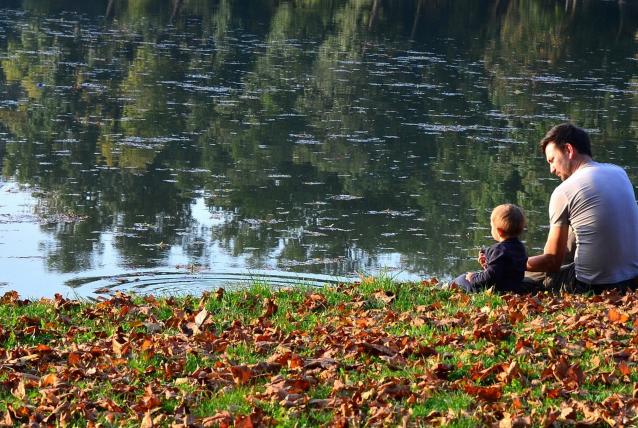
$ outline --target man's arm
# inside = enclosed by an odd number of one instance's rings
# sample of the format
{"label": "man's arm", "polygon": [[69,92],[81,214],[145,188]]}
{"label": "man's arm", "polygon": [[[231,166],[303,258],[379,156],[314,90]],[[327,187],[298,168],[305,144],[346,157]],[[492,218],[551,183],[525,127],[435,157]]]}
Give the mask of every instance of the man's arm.
{"label": "man's arm", "polygon": [[543,255],[529,257],[527,263],[526,270],[533,272],[554,272],[559,271],[567,250],[567,243],[569,228],[568,224],[551,226],[548,236]]}

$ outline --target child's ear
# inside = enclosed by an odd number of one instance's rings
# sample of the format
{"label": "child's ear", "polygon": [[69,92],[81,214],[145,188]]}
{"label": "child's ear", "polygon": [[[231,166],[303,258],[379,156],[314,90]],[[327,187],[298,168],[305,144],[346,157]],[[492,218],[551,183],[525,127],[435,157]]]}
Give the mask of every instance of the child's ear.
{"label": "child's ear", "polygon": [[506,235],[505,234],[504,229],[500,228],[497,227],[496,230],[498,235],[502,238]]}

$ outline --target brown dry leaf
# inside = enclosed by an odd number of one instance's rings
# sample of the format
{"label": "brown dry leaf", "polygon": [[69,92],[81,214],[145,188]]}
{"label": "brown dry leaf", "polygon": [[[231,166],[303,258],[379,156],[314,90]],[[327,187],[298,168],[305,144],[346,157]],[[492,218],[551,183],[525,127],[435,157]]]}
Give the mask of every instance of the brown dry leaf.
{"label": "brown dry leaf", "polygon": [[233,380],[239,385],[243,385],[247,383],[251,379],[253,374],[251,369],[243,364],[239,366],[230,366],[230,370],[232,374]]}
{"label": "brown dry leaf", "polygon": [[43,376],[40,381],[40,386],[45,388],[51,386],[55,387],[58,383],[58,379],[56,374],[52,373],[49,374],[44,376]]}
{"label": "brown dry leaf", "polygon": [[231,415],[228,411],[222,411],[213,416],[207,417],[202,420],[203,427],[213,427],[226,428],[230,426],[233,422]]}
{"label": "brown dry leaf", "polygon": [[483,369],[483,365],[480,363],[474,365],[471,369],[471,373],[470,371],[472,381],[477,382],[482,382],[490,376],[498,374],[502,374],[503,368],[503,364],[498,363],[488,368]]}
{"label": "brown dry leaf", "polygon": [[205,309],[203,309],[196,315],[194,320],[197,327],[200,328],[208,319],[210,315],[210,313]]}
{"label": "brown dry leaf", "polygon": [[509,321],[513,324],[515,324],[522,321],[526,318],[524,314],[519,311],[514,310],[508,312],[508,317]]}
{"label": "brown dry leaf", "polygon": [[308,403],[308,407],[313,408],[320,409],[324,409],[329,408],[334,406],[335,401],[334,397],[333,399],[310,399]]}
{"label": "brown dry leaf", "polygon": [[570,356],[577,357],[581,355],[582,355],[586,348],[582,345],[577,343],[567,343],[565,347],[563,349],[563,353],[564,353]]}
{"label": "brown dry leaf", "polygon": [[312,311],[316,311],[324,309],[328,306],[328,302],[324,295],[317,293],[311,293],[306,299],[303,305],[307,310]]}
{"label": "brown dry leaf", "polygon": [[373,297],[378,300],[383,302],[386,304],[388,304],[395,300],[396,296],[393,293],[386,291],[381,290],[373,294]]}
{"label": "brown dry leaf", "polygon": [[389,356],[395,356],[398,352],[391,349],[385,346],[366,342],[362,342],[357,345],[362,347],[368,354],[380,356],[382,355]]}
{"label": "brown dry leaf", "polygon": [[509,337],[511,333],[511,329],[508,325],[499,323],[493,323],[482,326],[475,326],[473,333],[474,337],[478,339],[483,338],[490,341],[495,342],[504,340]]}
{"label": "brown dry leaf", "polygon": [[300,356],[296,354],[292,354],[288,360],[287,363],[289,368],[292,369],[296,369],[303,368],[304,364],[303,360]]}
{"label": "brown dry leaf", "polygon": [[401,383],[401,380],[394,380],[390,381],[378,386],[378,397],[391,397],[395,399],[400,399],[408,397],[410,394],[410,386],[406,383]]}
{"label": "brown dry leaf", "polygon": [[113,337],[112,342],[112,350],[116,357],[121,357],[127,354],[130,349],[130,345],[127,344],[129,343],[118,341],[117,337]]}
{"label": "brown dry leaf", "polygon": [[585,417],[583,421],[588,424],[594,425],[598,424],[604,420],[604,419],[600,410],[595,408],[587,403],[578,401],[575,404],[578,409],[582,412]]}
{"label": "brown dry leaf", "polygon": [[152,391],[150,386],[148,386],[144,396],[143,396],[133,408],[139,412],[149,412],[155,409],[161,405],[161,401]]}
{"label": "brown dry leaf", "polygon": [[81,358],[79,353],[74,352],[70,352],[67,358],[67,361],[70,366],[75,367],[79,366],[81,362]]}
{"label": "brown dry leaf", "polygon": [[632,371],[630,366],[624,361],[621,361],[617,366],[618,371],[624,376],[628,376],[630,375]]}
{"label": "brown dry leaf", "polygon": [[393,356],[389,356],[383,355],[379,357],[379,358],[387,362],[389,367],[398,370],[405,368],[407,361],[401,354],[397,354]]}
{"label": "brown dry leaf", "polygon": [[122,413],[125,411],[111,399],[107,398],[104,398],[95,403],[97,404],[96,405],[105,409],[110,412],[118,413]]}
{"label": "brown dry leaf", "polygon": [[12,391],[12,395],[13,395],[19,399],[22,400],[26,397],[26,389],[24,379],[21,379],[19,383],[16,388]]}
{"label": "brown dry leaf", "polygon": [[338,393],[346,388],[346,385],[339,379],[335,379],[333,384],[332,393],[333,395]]}
{"label": "brown dry leaf", "polygon": [[18,418],[19,419],[26,419],[30,417],[32,413],[30,409],[28,407],[24,406],[20,406],[16,408],[11,405],[7,405],[8,410],[13,412],[14,417]]}
{"label": "brown dry leaf", "polygon": [[290,408],[299,406],[303,404],[305,404],[305,396],[301,394],[287,394],[285,398],[279,402],[279,405],[286,408]]}
{"label": "brown dry leaf", "polygon": [[0,426],[5,427],[10,427],[14,426],[14,422],[8,410],[0,420]]}
{"label": "brown dry leaf", "polygon": [[573,387],[583,385],[585,378],[583,370],[576,364],[569,366],[566,374],[566,378],[569,382],[568,385]]}
{"label": "brown dry leaf", "polygon": [[509,413],[505,412],[503,418],[499,421],[498,428],[524,428],[532,426],[532,422],[529,416],[513,416]]}
{"label": "brown dry leaf", "polygon": [[465,293],[456,293],[450,297],[450,300],[460,304],[462,305],[466,305],[469,303],[470,299],[469,295]]}
{"label": "brown dry leaf", "polygon": [[272,299],[268,298],[267,297],[264,301],[263,308],[264,310],[262,314],[262,317],[268,318],[275,314],[277,312],[278,308],[278,307]]}
{"label": "brown dry leaf", "polygon": [[198,304],[198,309],[203,309],[205,306],[210,297],[211,294],[210,291],[203,291],[201,295]]}
{"label": "brown dry leaf", "polygon": [[629,315],[625,313],[623,313],[618,310],[614,308],[610,308],[608,311],[607,315],[610,321],[614,323],[617,323],[622,324],[628,321],[629,319]]}
{"label": "brown dry leaf", "polygon": [[7,305],[12,305],[17,303],[19,299],[19,294],[15,291],[9,291],[4,294],[0,299],[0,304]]}
{"label": "brown dry leaf", "polygon": [[50,346],[42,344],[38,344],[36,347],[36,352],[41,353],[51,353],[53,350]]}
{"label": "brown dry leaf", "polygon": [[504,371],[498,374],[497,374],[496,378],[501,382],[508,384],[515,379],[522,379],[523,381],[527,381],[521,371],[520,367],[517,362],[518,361],[513,360],[509,365],[503,364]]}
{"label": "brown dry leaf", "polygon": [[234,424],[235,428],[253,428],[254,426],[252,420],[250,416],[237,416],[239,417],[235,418]]}
{"label": "brown dry leaf", "polygon": [[400,351],[403,356],[409,356],[411,355],[421,357],[426,357],[430,356],[437,355],[437,351],[432,347],[418,343],[414,346],[408,346]]}
{"label": "brown dry leaf", "polygon": [[561,397],[563,394],[564,390],[560,388],[556,388],[552,389],[549,389],[545,390],[545,395],[547,398],[554,399]]}
{"label": "brown dry leaf", "polygon": [[288,392],[294,394],[299,394],[306,391],[310,388],[311,384],[307,379],[300,378],[298,379],[290,379],[286,381],[285,385]]}
{"label": "brown dry leaf", "polygon": [[577,414],[574,408],[564,403],[561,407],[561,409],[559,419],[568,420],[572,420],[576,419]]}
{"label": "brown dry leaf", "polygon": [[140,428],[152,428],[155,426],[150,412],[146,412],[141,422]]}
{"label": "brown dry leaf", "polygon": [[191,336],[199,334],[201,332],[199,328],[195,323],[196,322],[182,322],[179,326],[180,330],[187,336]]}
{"label": "brown dry leaf", "polygon": [[467,385],[464,389],[466,393],[476,396],[486,401],[492,402],[497,401],[502,397],[502,386],[499,385],[486,387],[481,387],[477,386]]}
{"label": "brown dry leaf", "polygon": [[554,422],[558,419],[561,413],[560,412],[550,408],[543,417],[541,421],[541,425],[544,427],[549,427],[554,426]]}
{"label": "brown dry leaf", "polygon": [[140,346],[139,349],[142,351],[147,351],[151,349],[152,349],[154,344],[152,340],[148,339],[144,339],[144,340]]}
{"label": "brown dry leaf", "polygon": [[375,321],[373,319],[366,317],[360,317],[355,320],[354,323],[357,327],[362,328],[366,328],[370,326],[374,325]]}
{"label": "brown dry leaf", "polygon": [[339,362],[333,358],[317,358],[315,359],[308,359],[305,361],[304,368],[305,370],[309,370],[317,368],[321,368],[326,369],[333,367],[339,366]]}
{"label": "brown dry leaf", "polygon": [[420,327],[426,324],[426,320],[424,318],[420,317],[415,317],[412,319],[410,324],[414,327]]}

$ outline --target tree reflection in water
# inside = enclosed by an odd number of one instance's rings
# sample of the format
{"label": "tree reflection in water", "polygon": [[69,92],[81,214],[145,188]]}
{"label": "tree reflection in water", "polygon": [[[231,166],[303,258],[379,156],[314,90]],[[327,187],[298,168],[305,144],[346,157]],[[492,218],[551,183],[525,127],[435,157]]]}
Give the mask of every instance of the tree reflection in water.
{"label": "tree reflection in water", "polygon": [[[182,247],[193,263],[210,264],[218,250],[242,259],[246,268],[274,267],[286,270],[332,273],[377,270],[385,265],[423,274],[445,275],[472,267],[473,250],[487,241],[490,208],[507,200],[525,207],[529,215],[528,248],[542,246],[548,194],[555,185],[534,145],[548,127],[568,118],[593,131],[597,158],[622,164],[637,184],[636,124],[638,80],[635,73],[638,8],[631,2],[477,1],[405,1],[358,0],[342,1],[202,1],[64,1],[27,0],[10,2],[1,12],[0,153],[4,178],[35,186],[46,213],[70,213],[87,218],[79,223],[44,227],[59,244],[45,251],[50,271],[81,272],[98,263],[107,232],[125,267],[141,268],[167,265],[172,248]],[[205,227],[193,220],[193,206],[206,206],[214,221]]]}

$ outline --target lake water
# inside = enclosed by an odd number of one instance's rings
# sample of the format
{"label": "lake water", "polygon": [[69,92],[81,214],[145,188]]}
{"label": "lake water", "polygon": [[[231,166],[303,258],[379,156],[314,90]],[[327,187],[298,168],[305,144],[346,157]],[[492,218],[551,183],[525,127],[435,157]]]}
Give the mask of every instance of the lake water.
{"label": "lake water", "polygon": [[539,252],[545,242],[549,193],[557,185],[536,145],[550,126],[570,119],[591,132],[595,159],[621,164],[638,185],[638,7],[634,2],[521,0],[384,1],[380,0],[324,1],[71,1],[25,0],[1,2],[0,16],[0,291],[14,289],[24,296],[94,296],[96,291],[133,290],[140,292],[191,293],[261,278],[282,286],[301,281],[310,284],[382,273],[406,280],[434,276],[444,280],[461,271],[478,268],[473,256],[479,247],[490,245],[489,214],[492,207],[508,201],[522,205],[530,218],[525,240],[529,253]]}

